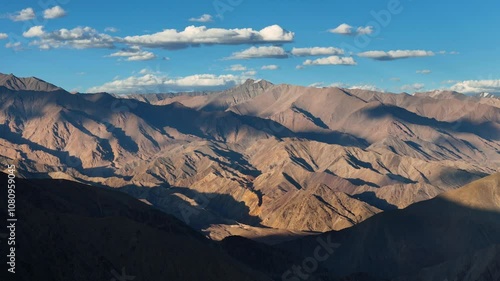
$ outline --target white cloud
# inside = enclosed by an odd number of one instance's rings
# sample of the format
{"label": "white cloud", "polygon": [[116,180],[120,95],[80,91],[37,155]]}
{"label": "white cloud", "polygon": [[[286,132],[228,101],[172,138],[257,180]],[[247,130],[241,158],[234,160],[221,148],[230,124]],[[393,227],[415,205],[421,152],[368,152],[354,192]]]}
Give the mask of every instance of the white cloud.
{"label": "white cloud", "polygon": [[242,76],[246,77],[249,76],[255,76],[257,73],[257,71],[252,70],[242,73]]}
{"label": "white cloud", "polygon": [[370,91],[384,92],[386,91],[382,89],[377,87],[377,86],[369,84],[362,84],[352,85],[345,83],[340,82],[336,82],[329,85],[327,86],[330,87],[340,88],[351,89],[365,90]]}
{"label": "white cloud", "polygon": [[385,92],[385,90],[379,88],[374,85],[366,84],[360,84],[362,85],[357,85],[349,86],[348,89],[355,89],[371,91],[381,92]]}
{"label": "white cloud", "polygon": [[[66,29],[62,29],[50,32],[36,33],[35,32],[27,34],[41,39],[32,42],[29,44],[38,46],[42,49],[58,48],[65,47],[78,49],[99,48],[115,48],[115,42],[119,42],[119,38],[113,37],[109,35],[100,33],[96,30],[90,27],[78,27],[70,30]],[[37,27],[38,31],[44,31],[38,27]],[[34,28],[33,26],[28,32]]]}
{"label": "white cloud", "polygon": [[248,68],[240,64],[235,64],[237,65],[232,65],[228,68],[225,70],[234,71],[246,71],[247,69]]}
{"label": "white cloud", "polygon": [[298,70],[299,70],[306,68],[302,65],[297,65],[296,68]]}
{"label": "white cloud", "polygon": [[204,14],[198,18],[190,18],[189,21],[194,22],[203,22],[201,23],[213,22],[213,17],[211,15],[207,14]]}
{"label": "white cloud", "polygon": [[397,82],[400,82],[401,80],[401,78],[396,77],[393,77],[389,78],[389,80]]}
{"label": "white cloud", "polygon": [[392,50],[387,52],[385,51],[370,51],[359,53],[358,56],[372,59],[376,60],[385,61],[400,59],[410,58],[417,57],[422,57],[435,56],[434,52],[430,51],[420,50]]}
{"label": "white cloud", "polygon": [[286,58],[289,56],[286,52],[282,47],[272,46],[262,46],[260,47],[251,47],[245,50],[238,52],[233,53],[231,57],[226,59],[242,59],[265,58]]}
{"label": "white cloud", "polygon": [[9,16],[10,19],[14,21],[26,21],[34,19],[36,16],[34,10],[31,8],[27,8],[13,14]]}
{"label": "white cloud", "polygon": [[35,37],[39,37],[43,35],[44,33],[43,26],[33,26],[25,32],[23,34],[24,37],[30,38]]}
{"label": "white cloud", "polygon": [[421,83],[417,83],[413,84],[403,85],[401,88],[401,90],[406,91],[419,91],[425,88],[425,85]]}
{"label": "white cloud", "polygon": [[[116,37],[100,32],[90,27],[77,27],[71,30],[65,29],[56,30],[51,32],[45,32],[42,26],[33,27],[24,33],[25,37],[33,38],[38,36],[38,39],[29,43],[42,49],[61,48],[63,47],[79,49],[96,48],[114,48],[119,44],[132,46],[158,48],[173,49],[185,48],[202,44],[212,45],[215,44],[236,44],[280,42],[280,43],[293,41],[294,33],[286,31],[277,25],[273,25],[258,31],[253,30],[249,28],[243,29],[219,29],[221,28],[208,29],[204,26],[200,27],[191,26],[180,32],[173,30],[168,30],[150,35],[136,36],[128,36],[124,38]],[[281,54],[276,54],[270,56],[272,57],[287,57],[286,51]],[[115,28],[105,28],[109,32],[118,31]],[[260,55],[249,53],[249,58]],[[151,52],[147,58],[152,58]]]}
{"label": "white cloud", "polygon": [[416,73],[418,74],[422,74],[426,75],[432,73],[432,71],[430,70],[425,69],[423,70],[417,70]]}
{"label": "white cloud", "polygon": [[365,27],[358,27],[357,32],[357,34],[363,35],[364,34],[368,35],[373,33],[374,31],[374,30],[373,26],[367,26]]}
{"label": "white cloud", "polygon": [[459,82],[455,84],[450,88],[451,90],[466,94],[487,93],[500,93],[500,79],[496,80],[468,80]]}
{"label": "white cloud", "polygon": [[247,78],[233,75],[200,74],[183,77],[177,77],[173,78],[159,73],[155,74],[148,73],[140,76],[133,76],[123,79],[117,79],[100,86],[89,88],[88,92],[92,93],[99,92],[122,93],[160,93],[184,91],[209,90],[221,90],[236,86],[244,82]]}
{"label": "white cloud", "polygon": [[21,44],[22,46],[21,42],[13,42],[15,43],[10,42],[6,44],[5,47],[7,48],[11,48],[16,50],[20,50],[21,48]]}
{"label": "white cloud", "polygon": [[8,38],[8,34],[4,33],[0,33],[0,40],[7,39]]}
{"label": "white cloud", "polygon": [[313,83],[307,86],[310,87],[317,88],[321,88],[325,85],[324,84],[323,82],[317,82]]}
{"label": "white cloud", "polygon": [[106,32],[115,33],[119,31],[119,29],[115,27],[107,27],[103,30]]}
{"label": "white cloud", "polygon": [[338,34],[347,35],[352,35],[353,33],[353,27],[345,23],[344,23],[333,29],[330,29],[329,32]]}
{"label": "white cloud", "polygon": [[298,56],[310,56],[329,55],[342,55],[344,54],[344,50],[338,48],[332,47],[314,47],[310,48],[293,48],[291,52],[293,55]]}
{"label": "white cloud", "polygon": [[111,57],[124,57],[128,58],[125,60],[130,61],[144,61],[151,60],[156,58],[156,55],[153,53],[148,51],[144,51],[137,47],[133,47],[131,48],[121,50],[110,55],[108,56]]}
{"label": "white cloud", "polygon": [[442,50],[443,51],[439,51],[438,54],[445,55],[449,54],[450,55],[456,55],[460,54],[459,52],[455,51],[451,51],[449,52]]}
{"label": "white cloud", "polygon": [[250,28],[238,29],[229,29],[213,28],[209,29],[204,26],[199,27],[191,26],[187,27],[182,31],[171,29],[156,33],[147,35],[136,36],[116,37],[104,33],[100,33],[96,30],[90,27],[77,27],[70,30],[66,29],[57,30],[36,35],[41,39],[30,42],[30,45],[35,45],[42,49],[59,48],[63,47],[80,49],[93,48],[114,48],[118,44],[152,48],[175,49],[185,48],[192,46],[222,44],[249,44],[272,43],[279,43],[292,42],[294,37],[294,33],[285,30],[276,24],[257,31]]}
{"label": "white cloud", "polygon": [[344,88],[348,88],[349,86],[350,85],[345,83],[339,82],[335,82],[337,83],[333,83],[327,86],[328,87]]}
{"label": "white cloud", "polygon": [[44,12],[44,19],[54,19],[63,17],[67,14],[65,10],[59,6],[55,6],[55,7],[47,9]]}
{"label": "white cloud", "polygon": [[147,35],[135,36],[128,36],[122,39],[125,43],[153,48],[176,49],[186,48],[193,45],[210,44],[235,44],[270,43],[279,43],[292,42],[294,38],[294,33],[285,30],[276,24],[265,28],[259,31],[254,30],[250,28],[236,29],[208,28],[204,26],[197,27],[195,26],[188,26],[182,31],[178,31],[174,29],[167,29],[157,33]]}
{"label": "white cloud", "polygon": [[305,65],[356,65],[356,64],[355,60],[351,57],[350,57],[349,57],[330,56],[330,57],[321,58],[314,60],[307,60],[302,64]]}
{"label": "white cloud", "polygon": [[275,70],[279,69],[279,66],[277,65],[265,65],[260,68],[263,70]]}
{"label": "white cloud", "polygon": [[355,27],[345,23],[344,23],[333,29],[330,29],[329,32],[332,33],[344,35],[357,35],[372,34],[374,30],[373,26],[362,26],[358,27],[355,32]]}

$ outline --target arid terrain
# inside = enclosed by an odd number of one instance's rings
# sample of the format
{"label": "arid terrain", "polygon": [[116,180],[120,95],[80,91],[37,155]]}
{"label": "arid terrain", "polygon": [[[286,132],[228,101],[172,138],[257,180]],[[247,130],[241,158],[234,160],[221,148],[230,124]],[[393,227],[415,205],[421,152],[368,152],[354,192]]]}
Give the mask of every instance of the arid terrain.
{"label": "arid terrain", "polygon": [[[21,260],[28,268],[24,281],[40,275],[57,280],[90,280],[82,276],[91,268],[96,269],[93,279],[107,280],[110,270],[120,271],[122,266],[136,271],[137,280],[159,280],[157,276],[170,276],[165,280],[199,280],[208,272],[204,280],[279,280],[288,269],[312,255],[319,239],[330,239],[340,245],[315,271],[310,280],[431,280],[500,281],[500,178],[500,99],[493,95],[470,96],[450,91],[421,92],[413,95],[331,87],[303,87],[252,79],[226,91],[130,95],[70,93],[38,78],[24,78],[1,74],[0,79],[0,165],[3,170],[14,163],[22,180],[18,188],[25,221],[19,238],[21,252],[34,251]],[[71,266],[59,264],[64,257],[71,259]],[[163,261],[174,257],[176,261],[165,268]],[[55,241],[59,241],[56,250],[51,250]]]}

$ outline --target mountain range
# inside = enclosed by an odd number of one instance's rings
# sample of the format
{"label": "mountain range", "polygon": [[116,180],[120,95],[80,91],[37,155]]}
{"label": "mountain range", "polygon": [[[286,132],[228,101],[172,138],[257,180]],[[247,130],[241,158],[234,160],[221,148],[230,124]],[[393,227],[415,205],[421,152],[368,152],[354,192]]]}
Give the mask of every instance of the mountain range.
{"label": "mountain range", "polygon": [[[238,236],[230,236],[219,242],[207,239],[176,218],[130,196],[114,190],[84,185],[71,181],[46,179],[16,180],[18,226],[16,226],[17,264],[16,280],[110,280],[118,278],[129,280],[205,280],[210,281],[249,280],[384,281],[434,281],[449,280],[472,281],[497,281],[500,277],[500,174],[495,174],[458,189],[446,192],[431,200],[414,204],[405,209],[388,211],[374,216],[348,229],[307,236],[272,246]],[[7,271],[1,271],[2,280],[10,280]],[[0,208],[3,213],[7,213],[7,205],[2,201]],[[7,181],[7,175],[0,172],[0,180]]]}
{"label": "mountain range", "polygon": [[[99,252],[102,246],[98,240],[115,223],[117,229],[148,229],[140,217],[125,212],[155,213],[184,231],[182,244],[191,242],[214,258],[214,275],[204,280],[220,280],[221,268],[235,269],[222,274],[237,280],[259,280],[276,279],[282,271],[311,254],[319,237],[336,240],[342,246],[318,269],[314,278],[344,278],[357,280],[444,280],[498,280],[487,277],[466,277],[498,273],[498,210],[498,174],[500,166],[500,102],[490,95],[469,96],[449,91],[435,91],[410,95],[331,87],[319,88],[272,84],[264,80],[248,80],[240,86],[220,92],[121,95],[71,93],[37,78],[19,78],[12,75],[0,75],[0,168],[16,163],[20,177],[35,180],[26,203],[34,214],[51,212],[40,220],[51,226],[64,218],[71,231],[78,232],[83,225],[70,225],[74,215],[98,231],[85,242]],[[147,259],[166,260],[166,256],[153,257],[139,251],[158,246],[145,244],[122,254],[107,251],[105,257],[119,271],[116,261],[127,262],[126,255],[143,255]],[[110,203],[109,213],[96,214],[95,197],[81,202],[86,185],[96,186],[90,190]],[[148,230],[149,237],[165,236],[154,240],[175,252],[172,238],[162,228]],[[172,272],[172,280],[199,280],[199,271]],[[277,259],[268,262],[275,270],[271,270],[255,258],[240,256],[247,251]],[[69,272],[50,272],[39,266],[31,271],[63,281]],[[42,201],[54,202],[43,206],[35,199],[47,185],[50,191]],[[210,252],[210,244],[223,250]],[[128,194],[111,193],[110,188]],[[65,199],[58,207],[58,195]],[[449,233],[464,233],[459,238]],[[156,273],[162,264],[154,264]],[[175,271],[181,264],[171,264]],[[35,258],[25,264],[36,264]],[[190,273],[191,279],[180,279]],[[109,217],[109,224],[101,221]],[[185,260],[193,259],[186,253]]]}

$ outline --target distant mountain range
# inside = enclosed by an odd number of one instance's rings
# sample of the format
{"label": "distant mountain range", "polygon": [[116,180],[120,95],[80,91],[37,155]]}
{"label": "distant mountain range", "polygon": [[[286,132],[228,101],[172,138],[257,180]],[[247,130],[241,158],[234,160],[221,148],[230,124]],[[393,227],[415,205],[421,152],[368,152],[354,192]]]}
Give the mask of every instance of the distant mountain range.
{"label": "distant mountain range", "polygon": [[[448,276],[463,276],[457,271],[478,260],[473,256],[486,254],[496,258],[498,241],[492,238],[498,232],[491,216],[470,210],[497,210],[498,206],[489,201],[471,206],[477,188],[468,188],[459,205],[470,206],[462,208],[448,202],[448,195],[458,188],[500,171],[500,100],[489,96],[468,96],[448,91],[435,91],[410,95],[341,88],[312,88],[250,80],[239,86],[222,92],[119,96],[106,93],[90,94],[73,94],[37,78],[18,78],[13,75],[0,75],[0,168],[15,163],[22,178],[58,180],[44,183],[52,185],[76,187],[83,184],[120,190],[176,218],[200,233],[225,245],[252,245],[278,259],[294,251],[290,264],[306,258],[317,233],[332,233],[343,246],[338,252],[346,257],[344,261],[337,254],[319,270],[317,278],[350,276],[347,280],[375,280],[407,280],[423,280],[447,272]],[[252,280],[260,280],[259,274],[275,279],[278,273],[251,259],[237,261],[241,252],[225,250],[209,255],[235,255],[228,260],[224,257],[213,264],[246,264],[227,275],[240,277],[245,270],[259,268],[256,273],[244,273]],[[433,237],[445,237],[470,225],[469,241],[452,239],[442,242],[458,243],[456,250],[448,252],[432,242]],[[104,235],[106,227],[92,222],[97,217],[95,213],[86,213],[90,223]],[[444,215],[450,210],[465,214],[460,223]],[[110,208],[132,210],[140,207],[127,203]],[[495,186],[480,184],[492,190],[490,199],[498,200]],[[64,211],[34,204],[36,208],[49,209],[57,214]],[[254,244],[241,236],[278,247]],[[69,194],[66,205],[80,197]],[[116,261],[117,253],[107,253],[109,260]],[[290,265],[277,262],[274,267],[282,269]],[[414,233],[429,231],[418,240]],[[473,240],[478,242],[470,247],[463,246]],[[43,180],[35,180],[37,186],[44,186]],[[88,242],[98,249],[102,246],[96,242]],[[53,222],[50,215],[39,219]],[[152,229],[151,237],[162,234]],[[416,247],[428,242],[421,252]],[[96,205],[82,207],[95,211]],[[54,276],[54,272],[45,272],[43,276]],[[212,243],[201,236],[201,243]],[[370,241],[365,253],[364,240]],[[65,280],[60,271],[57,280]],[[132,223],[131,229],[143,228]],[[426,253],[432,258],[424,263]],[[419,214],[410,217],[412,209]],[[279,248],[289,244],[292,249]],[[154,258],[131,250],[135,254]],[[469,271],[479,270],[473,265]]]}

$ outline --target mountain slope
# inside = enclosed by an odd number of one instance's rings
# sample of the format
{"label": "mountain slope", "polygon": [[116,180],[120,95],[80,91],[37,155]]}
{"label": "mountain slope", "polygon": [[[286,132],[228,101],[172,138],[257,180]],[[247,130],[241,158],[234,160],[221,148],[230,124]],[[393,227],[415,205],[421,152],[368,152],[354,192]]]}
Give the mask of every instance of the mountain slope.
{"label": "mountain slope", "polygon": [[46,82],[42,80],[35,77],[23,78],[19,78],[11,74],[8,75],[0,73],[0,89],[5,89],[13,91],[23,91],[44,92],[61,91],[62,89],[52,84]]}
{"label": "mountain slope", "polygon": [[[351,228],[342,231],[322,234],[323,238],[341,245],[324,264],[336,277],[359,272],[365,272],[379,278],[394,278],[400,276],[426,276],[424,267],[436,277],[441,276],[454,280],[461,272],[474,271],[474,267],[463,262],[481,251],[488,253],[491,258],[485,258],[479,265],[483,266],[484,271],[475,271],[474,274],[494,274],[479,280],[498,280],[498,264],[494,258],[499,253],[496,245],[500,244],[500,174],[495,174],[467,185],[459,189],[447,192],[431,200],[415,204],[403,210],[389,211],[375,216]],[[286,243],[283,247],[296,250],[306,257],[315,246],[314,238],[303,239]],[[439,271],[439,264],[448,263],[448,265],[442,265]],[[427,278],[417,280],[439,280]],[[460,255],[465,257],[455,261]],[[468,278],[458,280],[477,280]],[[309,249],[302,252],[298,249]]]}
{"label": "mountain slope", "polygon": [[[16,183],[17,206],[19,222],[16,229],[17,257],[16,280],[110,280],[125,273],[137,280],[236,280],[271,280],[263,274],[256,272],[233,259],[222,251],[213,243],[195,232],[176,219],[119,192],[106,190],[66,181],[54,180],[40,180],[28,181],[19,179]],[[1,182],[7,182],[7,176],[2,173],[0,177]],[[6,206],[2,199],[1,208],[6,214]]]}

